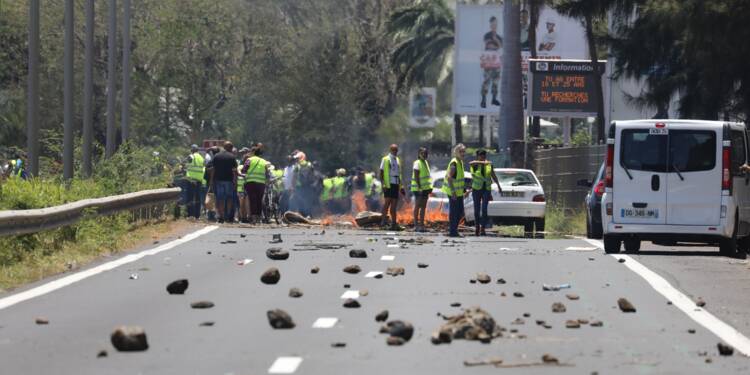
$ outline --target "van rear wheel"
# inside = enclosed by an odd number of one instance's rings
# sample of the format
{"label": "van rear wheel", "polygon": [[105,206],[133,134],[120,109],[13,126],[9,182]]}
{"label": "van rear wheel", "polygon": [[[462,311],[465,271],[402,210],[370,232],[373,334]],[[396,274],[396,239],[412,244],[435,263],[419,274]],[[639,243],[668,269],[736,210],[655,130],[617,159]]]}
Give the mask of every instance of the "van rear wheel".
{"label": "van rear wheel", "polygon": [[611,237],[605,235],[603,238],[604,247],[605,253],[610,254],[615,253],[619,253],[622,241],[618,238]]}
{"label": "van rear wheel", "polygon": [[[729,238],[722,238],[719,243],[720,253],[725,256],[732,257],[737,257],[741,254],[744,254],[744,251],[740,248],[737,237],[737,224],[736,224],[731,237]],[[739,222],[736,217],[735,223]]]}
{"label": "van rear wheel", "polygon": [[624,242],[624,246],[626,251],[629,252],[636,252],[640,251],[641,241],[637,239],[626,239]]}

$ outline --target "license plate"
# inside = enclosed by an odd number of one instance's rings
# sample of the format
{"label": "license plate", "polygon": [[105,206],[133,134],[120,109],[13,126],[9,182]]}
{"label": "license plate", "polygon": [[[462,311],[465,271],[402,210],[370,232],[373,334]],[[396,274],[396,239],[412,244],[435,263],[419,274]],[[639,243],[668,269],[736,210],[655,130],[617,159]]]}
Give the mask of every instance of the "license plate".
{"label": "license plate", "polygon": [[664,128],[650,128],[649,130],[649,134],[652,135],[667,135],[668,133],[668,129]]}
{"label": "license plate", "polygon": [[520,191],[502,191],[501,196],[504,197],[524,197],[524,192]]}
{"label": "license plate", "polygon": [[621,211],[621,217],[626,218],[635,218],[654,219],[658,219],[659,215],[658,209],[636,208],[622,208]]}

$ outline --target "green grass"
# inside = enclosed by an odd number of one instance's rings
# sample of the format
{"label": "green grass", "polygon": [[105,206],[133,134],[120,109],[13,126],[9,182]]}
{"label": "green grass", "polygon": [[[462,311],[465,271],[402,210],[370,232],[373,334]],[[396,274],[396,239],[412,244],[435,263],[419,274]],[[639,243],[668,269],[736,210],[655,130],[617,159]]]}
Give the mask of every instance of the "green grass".
{"label": "green grass", "polygon": [[562,235],[569,235],[584,236],[586,233],[586,215],[584,210],[567,210],[558,206],[552,205],[553,206],[548,205],[546,211],[545,228],[547,232]]}

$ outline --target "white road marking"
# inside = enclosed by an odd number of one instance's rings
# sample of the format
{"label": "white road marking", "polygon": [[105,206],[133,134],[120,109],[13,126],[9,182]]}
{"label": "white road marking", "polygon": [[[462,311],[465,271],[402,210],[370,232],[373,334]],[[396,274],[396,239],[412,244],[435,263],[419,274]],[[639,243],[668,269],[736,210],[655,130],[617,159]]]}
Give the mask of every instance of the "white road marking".
{"label": "white road marking", "polygon": [[397,244],[387,244],[387,247],[390,248],[397,248],[400,246]]}
{"label": "white road marking", "polygon": [[395,256],[393,255],[384,255],[379,259],[382,261],[393,261],[395,258]]}
{"label": "white road marking", "polygon": [[597,249],[597,247],[577,247],[571,246],[573,247],[567,247],[566,250],[571,251],[593,251]]}
{"label": "white road marking", "polygon": [[322,317],[320,318],[319,318],[313,323],[312,328],[318,328],[325,329],[334,327],[337,322],[338,322],[338,318],[332,317]]}
{"label": "white road marking", "polygon": [[381,271],[370,271],[363,277],[368,278],[373,278],[379,275],[381,275],[384,273]]}
{"label": "white road marking", "polygon": [[359,290],[348,290],[342,294],[340,298],[343,299],[356,299],[360,297]]}
{"label": "white road marking", "polygon": [[397,233],[395,232],[386,232],[386,235],[394,235]]}
{"label": "white road marking", "polygon": [[44,295],[72,284],[98,274],[138,260],[149,255],[154,255],[171,249],[208,233],[218,228],[218,226],[209,226],[152,249],[129,255],[74,274],[69,275],[31,289],[0,299],[0,310],[1,310],[27,300]]}
{"label": "white road marking", "polygon": [[[624,265],[637,274],[650,284],[652,288],[658,292],[670,301],[689,317],[746,356],[750,356],[750,339],[734,328],[716,317],[712,314],[704,309],[696,307],[695,302],[675,288],[666,280],[631,257],[623,254],[609,254],[618,259],[625,259]],[[581,238],[589,243],[603,249],[603,245],[601,241],[594,240],[586,238]]]}
{"label": "white road marking", "polygon": [[291,374],[295,372],[301,363],[303,359],[300,357],[278,357],[271,366],[268,371],[269,374]]}

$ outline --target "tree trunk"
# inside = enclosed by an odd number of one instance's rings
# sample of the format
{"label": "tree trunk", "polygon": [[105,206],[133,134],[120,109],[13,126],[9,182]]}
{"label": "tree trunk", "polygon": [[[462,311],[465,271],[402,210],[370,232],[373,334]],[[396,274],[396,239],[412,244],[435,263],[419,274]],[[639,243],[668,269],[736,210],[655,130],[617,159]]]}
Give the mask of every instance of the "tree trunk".
{"label": "tree trunk", "polygon": [[506,128],[505,137],[499,139],[499,149],[507,149],[511,140],[520,140],[524,139],[523,125],[522,88],[520,34],[520,6],[518,1],[505,1],[504,6],[504,30],[502,84],[501,126]]}
{"label": "tree trunk", "polygon": [[460,115],[456,114],[454,116],[454,122],[455,142],[458,143],[463,143],[462,130],[461,123],[461,119]]}
{"label": "tree trunk", "polygon": [[[539,20],[540,6],[541,8],[540,0],[530,0],[529,5],[530,6],[529,13],[530,18],[529,21],[529,49],[531,58],[537,58],[537,44],[536,31]],[[541,133],[540,118],[539,116],[533,116],[530,126],[530,135],[534,138],[539,138]],[[527,98],[528,102],[532,98]],[[527,107],[530,105],[527,102]]]}
{"label": "tree trunk", "polygon": [[480,147],[484,147],[484,116],[479,116],[478,122],[479,132],[479,137],[478,135],[479,140],[478,143],[482,146]]}
{"label": "tree trunk", "polygon": [[595,92],[597,103],[597,140],[602,144],[606,142],[606,131],[604,109],[604,103],[602,81],[602,76],[604,72],[600,72],[600,66],[598,62],[598,52],[596,48],[596,42],[593,30],[593,17],[589,12],[585,17],[586,38],[587,38],[589,52],[593,66]]}

